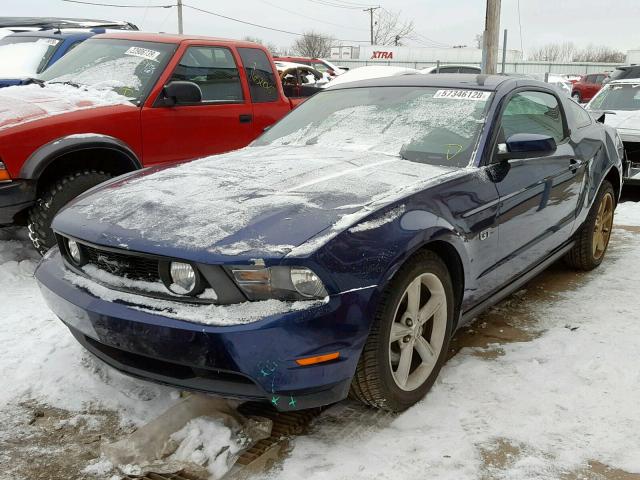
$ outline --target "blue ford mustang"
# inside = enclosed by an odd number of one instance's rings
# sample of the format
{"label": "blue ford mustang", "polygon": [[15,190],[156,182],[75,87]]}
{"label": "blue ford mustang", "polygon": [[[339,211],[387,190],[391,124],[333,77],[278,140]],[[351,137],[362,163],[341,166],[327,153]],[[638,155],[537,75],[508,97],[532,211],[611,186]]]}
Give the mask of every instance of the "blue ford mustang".
{"label": "blue ford mustang", "polygon": [[266,400],[282,411],[329,404],[351,395],[372,406],[395,411],[406,409],[424,396],[439,374],[454,330],[561,258],[574,268],[589,270],[599,266],[606,252],[621,185],[622,144],[615,131],[593,120],[581,107],[541,82],[497,76],[417,74],[338,85],[312,97],[243,150],[175,166],[156,167],[118,178],[81,196],[58,215],[53,224],[60,245],[47,254],[36,272],[45,300],[83,346],[106,363],[136,377],[234,398]]}

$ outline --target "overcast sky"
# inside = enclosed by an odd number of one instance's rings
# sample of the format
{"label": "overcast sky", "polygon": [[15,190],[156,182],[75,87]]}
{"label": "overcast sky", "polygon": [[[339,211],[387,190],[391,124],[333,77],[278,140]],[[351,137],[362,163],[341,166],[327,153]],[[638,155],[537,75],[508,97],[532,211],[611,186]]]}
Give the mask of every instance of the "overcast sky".
{"label": "overcast sky", "polygon": [[[522,27],[522,39],[525,52],[545,43],[571,41],[581,47],[590,43],[607,45],[624,51],[640,47],[640,0],[520,0],[520,15]],[[368,40],[369,17],[360,8],[348,9],[329,6],[321,3],[343,3],[343,0],[217,0],[184,0],[185,5],[190,5],[258,24],[295,32],[302,32],[313,29],[345,40]],[[433,41],[449,45],[466,44],[473,47],[475,35],[484,29],[484,0],[385,0],[371,5],[380,5],[391,11],[401,11],[404,18],[415,20],[416,33]],[[2,4],[1,16],[62,16],[129,20],[145,30],[177,32],[176,9],[142,8],[121,8],[81,5],[66,3],[61,0],[0,0]],[[261,38],[278,46],[289,46],[296,36],[245,25],[184,8],[185,33],[199,34],[231,38],[240,38],[247,35]],[[502,0],[501,28],[509,29],[509,48],[520,49],[520,31],[518,19],[518,0]],[[163,5],[175,3],[175,0],[86,0],[96,2],[142,5]],[[348,0],[348,3],[367,4],[366,0]]]}

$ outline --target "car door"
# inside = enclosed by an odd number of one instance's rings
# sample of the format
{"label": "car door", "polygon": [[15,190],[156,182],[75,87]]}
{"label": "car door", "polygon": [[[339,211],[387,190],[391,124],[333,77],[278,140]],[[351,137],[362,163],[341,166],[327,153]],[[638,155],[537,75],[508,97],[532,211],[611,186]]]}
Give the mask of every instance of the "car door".
{"label": "car door", "polygon": [[281,91],[281,84],[274,65],[263,49],[242,47],[237,49],[243,65],[249,87],[250,96],[253,106],[253,126],[256,137],[262,133],[264,129],[277,121],[291,110],[291,104]]}
{"label": "car door", "polygon": [[[499,234],[499,258],[495,267],[499,269],[497,277],[503,282],[525,271],[539,262],[568,239],[571,235],[583,180],[583,166],[577,156],[570,138],[566,115],[561,102],[555,93],[541,89],[524,89],[512,94],[500,113],[498,134],[495,142],[493,161],[504,173],[496,184],[500,200],[497,223]],[[515,159],[498,161],[497,152],[504,149],[503,143],[513,134],[539,134],[553,137],[558,145],[556,151],[549,155],[537,158]]]}
{"label": "car door", "polygon": [[243,86],[236,59],[231,49],[222,46],[192,45],[186,49],[167,82],[178,81],[188,81],[197,84],[202,92],[202,101],[185,104],[169,105],[157,101],[151,106],[145,106],[142,111],[142,129],[145,164],[151,164],[185,160],[234,150],[245,146],[257,136],[254,128],[252,106]]}

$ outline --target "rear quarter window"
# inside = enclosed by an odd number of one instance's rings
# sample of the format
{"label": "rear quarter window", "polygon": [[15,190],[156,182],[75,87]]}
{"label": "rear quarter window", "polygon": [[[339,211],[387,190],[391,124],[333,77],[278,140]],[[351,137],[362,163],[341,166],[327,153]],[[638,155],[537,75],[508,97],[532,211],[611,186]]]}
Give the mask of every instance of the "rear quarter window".
{"label": "rear quarter window", "polygon": [[574,125],[578,128],[582,128],[588,126],[592,124],[592,119],[590,115],[586,110],[576,103],[572,101],[567,102],[568,106],[568,115],[572,118]]}
{"label": "rear quarter window", "polygon": [[238,48],[238,52],[242,60],[245,70],[249,86],[252,102],[257,103],[273,102],[279,100],[279,93],[277,87],[277,81],[268,57],[264,51],[256,48]]}

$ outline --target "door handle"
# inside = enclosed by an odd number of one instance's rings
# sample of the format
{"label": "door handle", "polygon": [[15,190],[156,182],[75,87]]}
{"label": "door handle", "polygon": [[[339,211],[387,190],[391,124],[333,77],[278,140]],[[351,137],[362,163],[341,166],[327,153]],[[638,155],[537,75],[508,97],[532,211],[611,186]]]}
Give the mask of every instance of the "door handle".
{"label": "door handle", "polygon": [[240,113],[239,118],[240,123],[250,123],[252,120],[252,115],[250,114],[241,114]]}

